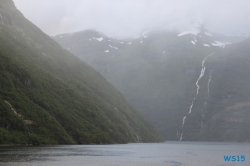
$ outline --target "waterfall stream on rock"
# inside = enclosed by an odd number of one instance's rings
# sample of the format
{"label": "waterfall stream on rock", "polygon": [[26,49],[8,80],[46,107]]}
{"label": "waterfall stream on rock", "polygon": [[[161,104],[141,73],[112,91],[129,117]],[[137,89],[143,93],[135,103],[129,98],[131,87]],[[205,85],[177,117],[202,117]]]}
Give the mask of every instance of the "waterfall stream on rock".
{"label": "waterfall stream on rock", "polygon": [[[188,114],[191,114],[192,113],[192,109],[195,101],[196,100],[199,93],[199,87],[200,89],[199,83],[200,79],[204,76],[206,68],[205,66],[205,62],[207,58],[214,54],[215,53],[213,53],[209,55],[204,58],[202,62],[202,67],[199,78],[197,79],[196,84],[197,87],[196,94],[193,99]],[[179,141],[182,141],[183,135],[183,129],[185,124],[185,120],[187,117],[187,115],[183,117],[183,120],[181,129],[181,133]],[[209,94],[209,86],[211,79],[211,73],[209,78],[208,85],[208,96]],[[206,100],[205,102],[205,104],[204,109],[206,105]],[[204,114],[203,115],[204,117]]]}

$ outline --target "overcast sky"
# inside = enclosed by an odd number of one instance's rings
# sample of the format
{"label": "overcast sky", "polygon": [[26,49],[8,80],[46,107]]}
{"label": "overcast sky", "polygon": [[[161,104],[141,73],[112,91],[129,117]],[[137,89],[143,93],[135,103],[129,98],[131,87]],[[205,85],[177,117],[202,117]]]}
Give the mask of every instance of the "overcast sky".
{"label": "overcast sky", "polygon": [[249,19],[250,9],[250,0],[14,0],[16,6],[24,15],[27,18],[49,35],[54,35],[64,33],[69,33],[89,29],[95,29],[109,36],[134,36],[145,30],[155,28],[160,28],[185,30],[187,27],[190,19],[196,19],[211,31],[216,32],[226,32],[226,33],[239,31],[244,32],[250,32],[250,23]]}

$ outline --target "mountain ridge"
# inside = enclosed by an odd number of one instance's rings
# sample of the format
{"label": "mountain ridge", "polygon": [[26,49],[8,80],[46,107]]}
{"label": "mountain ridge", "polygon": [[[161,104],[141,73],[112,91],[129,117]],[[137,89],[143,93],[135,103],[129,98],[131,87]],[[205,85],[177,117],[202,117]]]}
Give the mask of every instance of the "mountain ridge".
{"label": "mountain ridge", "polygon": [[[152,32],[133,38],[122,39],[110,38],[106,38],[99,34],[99,38],[103,37],[103,41],[98,41],[92,42],[92,35],[85,38],[88,31],[81,32],[81,35],[71,34],[70,39],[59,38],[60,35],[53,37],[63,48],[67,49],[100,72],[105,78],[121,91],[132,104],[141,111],[144,116],[153,124],[166,140],[180,140],[182,129],[183,137],[181,140],[194,141],[249,141],[249,132],[243,133],[249,121],[245,118],[235,121],[235,127],[232,121],[225,120],[222,115],[226,112],[227,108],[234,108],[239,105],[247,106],[248,98],[243,98],[237,95],[237,100],[228,101],[222,105],[224,99],[220,97],[224,95],[233,87],[228,83],[224,83],[223,78],[228,81],[240,86],[240,82],[228,77],[227,68],[229,60],[227,55],[231,55],[234,50],[238,46],[245,45],[239,51],[247,49],[247,40],[241,41],[241,38],[234,38],[210,32],[202,27],[196,34],[188,32],[184,33],[178,31]],[[237,63],[231,71],[236,78],[244,80],[244,77],[239,77],[241,72],[236,70],[240,60],[234,61],[229,63]],[[238,110],[240,115],[237,118],[250,117],[246,112]],[[248,89],[246,85],[242,84],[237,90]],[[234,113],[231,111],[227,118],[232,120]],[[197,90],[197,81],[199,86],[199,94],[195,97]],[[244,64],[247,69],[247,58],[238,56],[246,59]],[[209,98],[208,95],[208,82],[210,87]],[[192,105],[192,113],[188,114],[190,109]],[[183,124],[183,119],[186,115],[184,127]],[[205,68],[201,78],[197,80]],[[78,39],[84,39],[80,41],[75,39],[76,35]],[[248,96],[246,92],[243,96]],[[240,127],[243,123],[245,127]],[[117,48],[113,49],[110,45]],[[235,128],[234,133],[231,132]],[[207,56],[209,57],[204,61]]]}

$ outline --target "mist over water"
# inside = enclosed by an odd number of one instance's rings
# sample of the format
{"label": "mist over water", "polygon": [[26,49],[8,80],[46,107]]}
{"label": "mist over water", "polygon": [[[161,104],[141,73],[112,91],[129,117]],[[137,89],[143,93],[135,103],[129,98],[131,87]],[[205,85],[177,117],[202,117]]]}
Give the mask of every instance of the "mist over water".
{"label": "mist over water", "polygon": [[247,161],[239,163],[242,165],[249,165],[250,163],[248,159],[250,156],[249,143],[231,143],[185,142],[167,142],[165,143],[135,144],[113,145],[84,145],[62,146],[31,147],[0,147],[0,166],[11,166],[17,165],[22,166],[46,166],[44,165],[62,166],[71,165],[78,166],[82,165],[97,166],[109,165],[123,166],[127,165],[136,166],[154,165],[163,166],[182,166],[186,165],[219,166],[228,165],[223,158],[224,155],[245,155]]}

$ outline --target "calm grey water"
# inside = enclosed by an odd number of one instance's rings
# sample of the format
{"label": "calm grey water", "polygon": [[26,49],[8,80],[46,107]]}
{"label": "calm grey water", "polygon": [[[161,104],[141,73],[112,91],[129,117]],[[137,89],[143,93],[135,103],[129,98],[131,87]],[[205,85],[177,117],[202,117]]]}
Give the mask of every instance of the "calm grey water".
{"label": "calm grey water", "polygon": [[[151,166],[233,166],[239,165],[250,166],[250,143],[219,143],[197,142],[167,142],[165,143],[150,143],[146,144],[142,143],[134,144],[112,145],[81,145],[59,146],[26,147],[0,147],[0,166],[84,166]],[[224,162],[224,155],[245,155],[245,162]]]}

